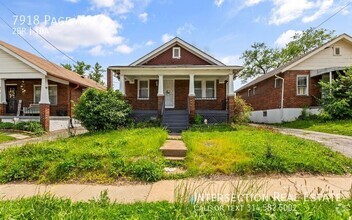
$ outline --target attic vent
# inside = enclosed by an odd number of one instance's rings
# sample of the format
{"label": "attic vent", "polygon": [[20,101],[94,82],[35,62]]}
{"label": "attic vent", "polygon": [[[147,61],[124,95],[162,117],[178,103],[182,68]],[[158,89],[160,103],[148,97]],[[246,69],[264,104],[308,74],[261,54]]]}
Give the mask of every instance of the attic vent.
{"label": "attic vent", "polygon": [[337,56],[341,55],[341,51],[340,47],[334,47],[334,55]]}
{"label": "attic vent", "polygon": [[181,51],[180,47],[173,47],[173,59],[180,59],[181,57]]}

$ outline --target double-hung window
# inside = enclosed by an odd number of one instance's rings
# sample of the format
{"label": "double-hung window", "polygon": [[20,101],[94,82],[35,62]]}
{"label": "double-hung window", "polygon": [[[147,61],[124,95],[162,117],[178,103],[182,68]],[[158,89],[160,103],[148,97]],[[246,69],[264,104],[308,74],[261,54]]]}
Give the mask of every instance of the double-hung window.
{"label": "double-hung window", "polygon": [[[57,100],[58,96],[57,91],[57,85],[50,85],[48,86],[49,94],[49,100],[51,105],[57,105]],[[34,102],[35,104],[39,104],[40,100],[41,92],[41,86],[39,85],[34,85]]]}
{"label": "double-hung window", "polygon": [[216,97],[216,81],[214,80],[199,80],[194,82],[195,97],[199,99],[203,98],[204,99],[215,99]]}
{"label": "double-hung window", "polygon": [[202,81],[195,81],[194,83],[195,97],[198,98],[202,98]]}
{"label": "double-hung window", "polygon": [[149,80],[139,80],[138,83],[138,99],[149,99]]}
{"label": "double-hung window", "polygon": [[308,95],[308,75],[303,75],[305,76],[297,76],[297,95],[301,95],[306,96]]}

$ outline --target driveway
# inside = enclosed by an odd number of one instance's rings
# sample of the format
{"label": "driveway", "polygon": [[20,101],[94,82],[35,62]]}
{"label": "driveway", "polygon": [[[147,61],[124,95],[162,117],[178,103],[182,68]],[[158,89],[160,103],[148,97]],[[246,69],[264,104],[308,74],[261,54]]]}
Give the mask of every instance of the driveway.
{"label": "driveway", "polygon": [[273,129],[283,134],[296,136],[297,137],[301,138],[318,142],[324,145],[334,151],[340,152],[341,153],[348,157],[352,158],[352,137],[348,136],[332,134],[325,133],[298,129],[287,128],[277,127],[266,125],[251,124],[252,126],[261,127],[269,127],[267,128]]}

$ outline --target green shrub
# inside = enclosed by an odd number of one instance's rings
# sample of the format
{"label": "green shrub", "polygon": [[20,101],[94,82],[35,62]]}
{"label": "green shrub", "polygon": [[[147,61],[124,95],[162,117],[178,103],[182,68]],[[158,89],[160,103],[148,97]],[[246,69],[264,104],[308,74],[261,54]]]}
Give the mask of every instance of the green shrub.
{"label": "green shrub", "polygon": [[26,122],[22,121],[15,124],[10,122],[1,122],[0,125],[0,129],[13,129],[18,130],[31,132],[37,135],[41,135],[45,133],[45,132],[42,126],[39,122],[31,121]]}
{"label": "green shrub", "polygon": [[198,125],[203,124],[204,119],[202,118],[204,117],[199,114],[196,114],[194,120],[194,124]]}
{"label": "green shrub", "polygon": [[322,82],[318,83],[321,85],[324,92],[324,96],[320,99],[320,103],[323,108],[332,118],[340,120],[343,119],[352,119],[352,67],[344,71],[344,74],[338,72],[338,77],[332,80],[331,84],[328,82]]}
{"label": "green shrub", "polygon": [[149,120],[143,121],[136,124],[135,127],[138,128],[158,128],[162,127],[162,123],[161,123],[160,119],[151,119]]}
{"label": "green shrub", "polygon": [[127,102],[125,101],[123,96],[120,92],[111,90],[106,91],[102,91],[94,89],[89,89],[83,93],[78,102],[75,106],[74,111],[75,116],[82,124],[87,130],[92,131],[113,130],[122,127],[126,126],[130,122],[128,117],[131,112],[131,108]]}
{"label": "green shrub", "polygon": [[0,129],[14,129],[14,123],[8,122],[1,122],[0,125]]}
{"label": "green shrub", "polygon": [[245,102],[245,100],[240,97],[236,97],[234,103],[234,115],[232,119],[232,122],[236,124],[244,124],[248,123],[249,119],[252,109],[252,107]]}
{"label": "green shrub", "polygon": [[42,126],[39,122],[31,121],[27,122],[19,122],[14,125],[14,129],[19,130],[27,131],[35,133],[36,135],[40,135],[44,133],[45,132]]}

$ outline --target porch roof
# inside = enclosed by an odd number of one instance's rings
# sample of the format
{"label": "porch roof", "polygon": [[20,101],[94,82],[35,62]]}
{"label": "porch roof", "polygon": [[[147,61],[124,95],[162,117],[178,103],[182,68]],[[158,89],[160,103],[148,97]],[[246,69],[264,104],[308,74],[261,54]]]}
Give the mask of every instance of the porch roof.
{"label": "porch roof", "polygon": [[[235,75],[239,73],[243,68],[242,66],[224,66],[204,65],[148,65],[140,66],[111,66],[107,68],[119,74],[122,72],[127,75],[133,74],[144,75],[160,75],[158,74],[167,75],[167,74],[163,73],[164,71],[183,72],[182,75],[191,74],[187,71],[197,71],[201,75],[207,75],[211,74],[218,75],[231,74],[231,73]],[[215,72],[218,71],[218,74]]]}
{"label": "porch roof", "polygon": [[0,41],[0,48],[14,56],[19,59],[24,59],[24,62],[28,62],[35,67],[40,70],[41,73],[47,73],[47,75],[55,77],[76,84],[86,87],[91,87],[103,90],[105,87],[94,81],[90,79],[83,77],[76,73],[72,71],[68,70],[61,66],[44,59],[33,54],[16,47],[7,43]]}

